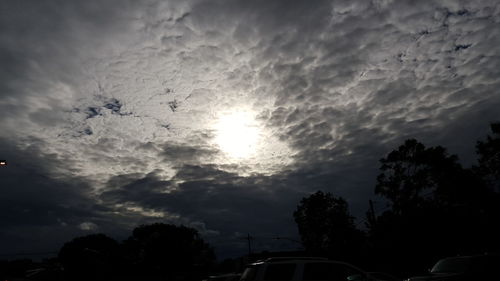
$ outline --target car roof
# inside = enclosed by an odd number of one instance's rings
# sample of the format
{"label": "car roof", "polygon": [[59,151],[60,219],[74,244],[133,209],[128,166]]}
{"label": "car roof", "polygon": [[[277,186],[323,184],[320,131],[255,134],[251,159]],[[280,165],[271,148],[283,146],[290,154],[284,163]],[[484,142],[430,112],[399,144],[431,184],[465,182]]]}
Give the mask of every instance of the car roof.
{"label": "car roof", "polygon": [[327,258],[321,257],[272,257],[264,260],[260,260],[256,262],[249,264],[249,266],[255,266],[265,264],[269,264],[274,263],[278,264],[285,263],[312,263],[310,262],[319,263],[331,263],[347,265],[358,269],[357,267],[347,262],[339,261],[335,260],[331,260]]}

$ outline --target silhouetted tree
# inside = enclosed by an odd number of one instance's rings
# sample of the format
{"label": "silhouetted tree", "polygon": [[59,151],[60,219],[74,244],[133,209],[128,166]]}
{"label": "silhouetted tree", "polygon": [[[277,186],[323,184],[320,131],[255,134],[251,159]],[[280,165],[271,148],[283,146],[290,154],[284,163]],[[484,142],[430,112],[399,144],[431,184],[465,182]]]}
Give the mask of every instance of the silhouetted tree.
{"label": "silhouetted tree", "polygon": [[69,280],[107,280],[116,274],[119,257],[118,252],[119,245],[117,241],[103,234],[94,234],[76,238],[64,244],[60,250],[58,256],[65,270],[65,277]]}
{"label": "silhouetted tree", "polygon": [[484,234],[483,240],[487,242],[487,246],[484,250],[500,252],[500,242],[498,238],[500,235],[500,204],[500,122],[490,124],[492,135],[487,136],[486,141],[478,141],[476,145],[476,151],[478,155],[478,166],[472,169],[483,181],[486,188],[481,195],[478,205],[480,206],[481,215],[480,218],[485,226],[482,230]]}
{"label": "silhouetted tree", "polygon": [[336,197],[329,193],[325,193],[319,191],[307,197],[302,199],[293,215],[298,227],[302,242],[307,251],[313,254],[327,255],[331,257],[351,260],[358,258],[359,250],[363,244],[363,233],[357,229],[354,224],[354,218],[349,214],[347,202],[341,197]]}
{"label": "silhouetted tree", "polygon": [[215,256],[211,247],[201,239],[198,233],[195,229],[183,226],[179,226],[168,224],[156,223],[149,225],[143,225],[138,227],[133,230],[133,235],[123,243],[125,249],[128,257],[136,261],[142,272],[147,272],[151,275],[162,276],[172,280],[185,280],[198,278],[202,275],[206,273],[215,260]]}
{"label": "silhouetted tree", "polygon": [[440,146],[427,148],[412,138],[390,153],[387,157],[380,160],[382,173],[377,177],[376,193],[387,198],[391,204],[391,208],[376,218],[369,217],[369,236],[374,252],[385,256],[387,263],[409,272],[430,266],[429,262],[446,255],[474,253],[497,249],[496,229],[499,221],[494,219],[500,211],[494,211],[496,206],[500,205],[493,195],[487,189],[479,177],[469,169],[463,169],[455,155],[449,155],[444,148]]}
{"label": "silhouetted tree", "polygon": [[389,153],[386,158],[379,160],[382,164],[380,168],[382,172],[377,178],[377,183],[375,189],[375,193],[386,197],[392,204],[392,209],[397,215],[425,205],[439,201],[440,204],[451,204],[466,199],[468,195],[470,184],[476,182],[472,174],[465,171],[458,162],[458,157],[454,155],[448,155],[445,148],[440,146],[427,148],[415,139],[409,139],[396,150]]}
{"label": "silhouetted tree", "polygon": [[385,258],[385,263],[393,264],[400,269],[412,271],[422,266],[423,259],[440,255],[453,245],[452,241],[454,236],[448,237],[448,241],[441,238],[450,234],[445,226],[451,222],[445,214],[451,205],[465,197],[463,190],[465,186],[459,182],[458,178],[465,178],[465,174],[455,155],[448,155],[445,148],[440,146],[427,148],[421,143],[414,139],[409,139],[381,160],[381,173],[377,178],[375,193],[388,199],[391,204],[391,209],[386,211],[375,219],[371,218],[369,236],[375,253]]}
{"label": "silhouetted tree", "polygon": [[476,151],[479,157],[478,160],[479,166],[475,169],[482,178],[491,189],[497,192],[500,192],[500,122],[490,124],[490,127],[493,134],[492,136],[488,135],[486,141],[478,141],[476,145]]}

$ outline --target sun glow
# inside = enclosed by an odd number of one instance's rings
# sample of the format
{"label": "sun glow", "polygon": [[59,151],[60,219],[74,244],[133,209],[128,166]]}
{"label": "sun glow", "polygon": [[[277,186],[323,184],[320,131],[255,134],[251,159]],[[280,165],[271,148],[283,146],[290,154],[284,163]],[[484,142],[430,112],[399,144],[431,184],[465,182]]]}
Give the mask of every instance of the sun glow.
{"label": "sun glow", "polygon": [[254,116],[251,112],[245,111],[240,111],[236,112],[232,112],[220,115],[215,125],[216,136],[215,141],[219,148],[231,158],[248,158],[257,152],[257,145],[259,138],[259,128]]}

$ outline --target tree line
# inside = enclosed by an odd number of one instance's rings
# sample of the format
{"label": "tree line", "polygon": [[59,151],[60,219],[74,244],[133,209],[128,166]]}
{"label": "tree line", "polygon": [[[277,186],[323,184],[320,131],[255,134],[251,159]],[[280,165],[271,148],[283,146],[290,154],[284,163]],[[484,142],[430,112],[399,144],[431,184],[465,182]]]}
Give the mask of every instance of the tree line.
{"label": "tree line", "polygon": [[215,255],[213,249],[202,239],[197,231],[190,227],[159,223],[136,227],[129,238],[120,243],[102,234],[97,234],[76,238],[66,244],[61,248],[58,257],[67,273],[67,280],[114,280],[119,276],[126,279],[144,278],[153,280],[157,277],[168,280],[200,280],[211,268],[215,261]]}
{"label": "tree line", "polygon": [[[197,231],[190,227],[159,223],[138,226],[132,231],[132,235],[121,243],[104,234],[92,234],[75,238],[65,243],[59,251],[58,256],[41,264],[35,264],[28,260],[19,260],[8,263],[0,263],[0,277],[4,280],[9,280],[13,277],[28,277],[28,280],[49,280],[54,281],[61,280],[107,280],[194,280],[198,281],[207,276],[208,272],[214,269],[215,261],[215,255],[212,247],[202,239]],[[43,266],[43,270],[28,270],[26,269]]]}
{"label": "tree line", "polygon": [[376,179],[375,194],[382,196],[387,203],[387,209],[381,213],[375,213],[371,200],[366,216],[365,229],[361,230],[354,224],[354,218],[349,214],[347,201],[341,197],[320,191],[302,199],[293,215],[306,251],[313,255],[319,255],[350,261],[370,267],[374,270],[385,271],[406,275],[420,272],[430,267],[440,258],[448,256],[500,252],[500,123],[493,123],[491,127],[492,134],[483,141],[478,141],[476,145],[478,164],[468,168],[462,167],[456,155],[450,155],[443,146],[428,147],[414,139],[407,140],[399,147],[380,160],[380,173]]}

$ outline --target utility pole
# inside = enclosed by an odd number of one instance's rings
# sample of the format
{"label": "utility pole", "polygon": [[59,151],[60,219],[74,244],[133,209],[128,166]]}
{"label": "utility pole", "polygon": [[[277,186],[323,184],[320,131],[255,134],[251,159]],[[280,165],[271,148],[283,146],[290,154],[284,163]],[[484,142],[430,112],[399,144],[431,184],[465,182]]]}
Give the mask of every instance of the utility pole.
{"label": "utility pole", "polygon": [[254,237],[250,236],[250,234],[246,234],[248,235],[245,237],[240,238],[243,239],[247,240],[248,244],[248,256],[252,255],[251,254],[251,241],[253,238]]}
{"label": "utility pole", "polygon": [[247,234],[248,246],[248,254],[250,257],[251,253],[251,242],[252,236],[251,238],[250,234]]}

